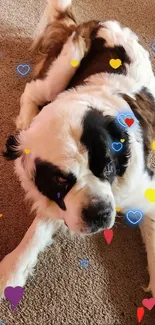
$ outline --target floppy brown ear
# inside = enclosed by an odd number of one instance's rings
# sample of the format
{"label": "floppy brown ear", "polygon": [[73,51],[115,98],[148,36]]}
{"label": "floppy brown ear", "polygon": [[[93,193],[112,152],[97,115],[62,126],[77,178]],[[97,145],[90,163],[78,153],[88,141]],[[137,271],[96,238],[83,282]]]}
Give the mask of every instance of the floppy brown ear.
{"label": "floppy brown ear", "polygon": [[7,151],[3,152],[3,156],[8,160],[14,160],[21,156],[21,151],[19,151],[19,144],[18,135],[16,136],[10,135],[7,140],[5,146],[6,146],[6,150]]}

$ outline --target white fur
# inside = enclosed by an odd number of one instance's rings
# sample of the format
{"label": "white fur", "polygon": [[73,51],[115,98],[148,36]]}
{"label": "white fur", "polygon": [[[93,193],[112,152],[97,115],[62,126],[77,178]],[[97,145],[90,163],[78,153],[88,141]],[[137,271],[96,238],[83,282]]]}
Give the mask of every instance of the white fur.
{"label": "white fur", "polygon": [[[96,108],[102,112],[104,116],[108,115],[115,116],[120,112],[132,112],[127,103],[123,100],[119,93],[125,93],[134,98],[136,92],[138,92],[145,85],[154,96],[155,81],[150,62],[148,52],[138,43],[136,35],[131,32],[128,28],[121,28],[117,22],[108,22],[103,24],[103,27],[99,33],[99,37],[103,37],[107,40],[107,45],[122,45],[132,59],[132,63],[129,66],[127,75],[110,75],[103,73],[89,78],[87,85],[70,90],[59,95],[54,102],[45,107],[36,117],[31,124],[29,129],[20,133],[20,145],[19,149],[30,148],[30,154],[17,159],[15,164],[16,172],[20,178],[21,183],[26,192],[27,197],[33,201],[33,207],[37,212],[37,218],[28,231],[21,244],[0,263],[0,285],[3,291],[7,285],[19,285],[23,286],[29,274],[36,263],[38,253],[46,247],[50,241],[50,237],[55,230],[54,225],[55,220],[64,220],[72,231],[85,230],[79,218],[79,211],[82,204],[88,201],[87,193],[92,195],[98,192],[101,197],[107,196],[107,200],[110,199],[115,211],[115,206],[120,206],[123,213],[130,209],[141,209],[145,215],[141,226],[143,238],[145,243],[147,252],[150,277],[150,287],[153,295],[155,298],[155,203],[151,203],[146,200],[144,193],[147,188],[155,188],[155,175],[151,181],[146,171],[144,173],[144,157],[143,146],[140,128],[137,122],[134,128],[129,128],[130,143],[132,154],[125,175],[121,178],[116,178],[113,184],[112,189],[106,181],[102,183],[92,174],[88,167],[88,154],[84,147],[79,143],[79,139],[82,132],[81,122],[84,114],[88,109],[88,104]],[[52,162],[67,172],[71,170],[77,176],[78,182],[66,196],[65,201],[67,208],[67,212],[62,212],[54,202],[51,202],[40,193],[39,193],[32,180],[32,174],[35,167],[34,161],[36,157]],[[35,96],[35,101],[38,95],[35,91],[30,96]],[[114,224],[115,213],[112,218],[111,226]],[[25,116],[31,112],[24,111]],[[55,77],[60,78],[56,73]]]}

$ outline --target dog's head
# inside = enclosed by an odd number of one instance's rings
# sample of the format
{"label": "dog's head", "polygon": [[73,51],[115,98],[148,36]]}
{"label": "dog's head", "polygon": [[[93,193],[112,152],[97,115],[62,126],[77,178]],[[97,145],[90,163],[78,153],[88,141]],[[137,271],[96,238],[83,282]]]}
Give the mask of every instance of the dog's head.
{"label": "dog's head", "polygon": [[[34,120],[28,130],[20,132],[16,139],[12,138],[7,143],[7,149],[5,156],[9,159],[16,159],[16,171],[27,194],[28,198],[34,199],[35,205],[39,210],[39,213],[50,214],[53,219],[59,218],[63,220],[70,229],[77,232],[92,233],[107,228],[111,228],[114,223],[116,213],[115,208],[115,203],[112,191],[112,185],[115,178],[124,174],[129,156],[128,135],[118,127],[113,117],[107,116],[103,116],[102,112],[93,107],[88,104],[60,96],[56,101],[43,108]],[[115,152],[112,148],[112,143],[122,138],[125,140],[123,148],[121,152]]]}

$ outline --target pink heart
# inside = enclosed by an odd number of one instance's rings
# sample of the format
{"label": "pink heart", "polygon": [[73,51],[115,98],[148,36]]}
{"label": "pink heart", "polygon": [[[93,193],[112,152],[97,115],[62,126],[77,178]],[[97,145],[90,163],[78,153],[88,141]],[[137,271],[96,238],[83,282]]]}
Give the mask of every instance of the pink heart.
{"label": "pink heart", "polygon": [[108,245],[109,244],[110,244],[113,237],[113,230],[111,229],[105,229],[104,232],[104,237]]}
{"label": "pink heart", "polygon": [[146,299],[143,299],[142,303],[144,307],[145,307],[150,310],[152,310],[153,306],[154,308],[155,302],[155,298],[149,298],[151,299],[144,298]]}

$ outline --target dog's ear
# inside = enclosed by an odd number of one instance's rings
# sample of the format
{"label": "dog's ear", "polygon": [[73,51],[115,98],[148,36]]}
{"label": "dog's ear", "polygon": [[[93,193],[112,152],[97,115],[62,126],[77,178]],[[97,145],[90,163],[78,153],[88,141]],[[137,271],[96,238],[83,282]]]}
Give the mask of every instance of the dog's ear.
{"label": "dog's ear", "polygon": [[6,150],[7,151],[3,152],[3,156],[8,160],[14,160],[21,156],[21,151],[19,149],[19,142],[18,135],[16,136],[10,135],[7,140],[5,146],[6,146]]}

